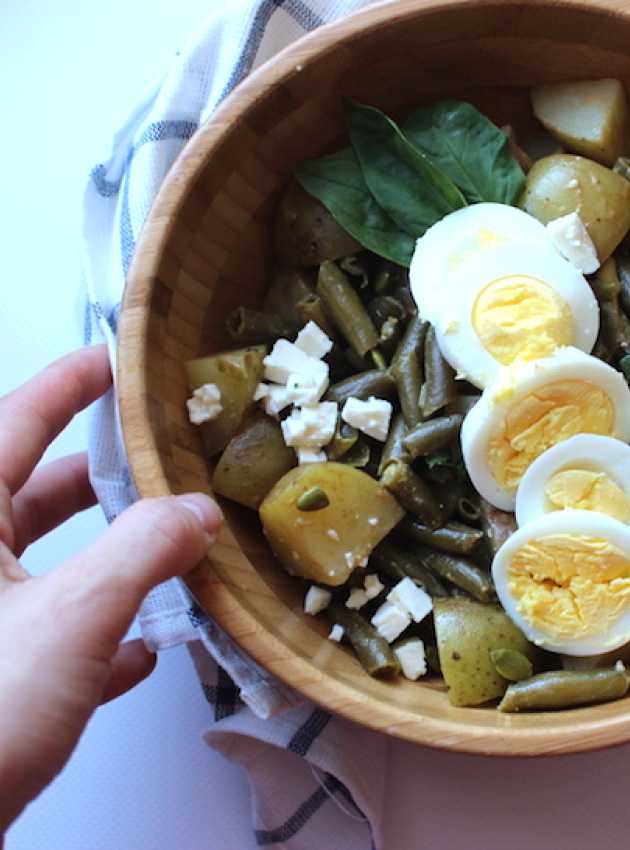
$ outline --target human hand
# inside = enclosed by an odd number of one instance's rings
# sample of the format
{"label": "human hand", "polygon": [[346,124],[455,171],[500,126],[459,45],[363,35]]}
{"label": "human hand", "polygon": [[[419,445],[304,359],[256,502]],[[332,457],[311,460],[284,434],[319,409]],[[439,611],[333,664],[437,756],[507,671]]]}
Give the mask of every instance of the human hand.
{"label": "human hand", "polygon": [[0,400],[0,719],[0,836],[30,800],[50,782],[66,762],[96,706],[125,692],[151,673],[156,660],[141,641],[121,642],[147,591],[167,578],[187,572],[204,556],[220,524],[220,510],[207,496],[199,494],[140,501],[122,514],[95,543],[48,575],[32,579],[17,559],[29,544],[96,501],[88,477],[86,454],[72,455],[34,470],[46,447],[77,413],[109,389],[111,378],[105,347],[78,350],[53,364],[25,385]]}

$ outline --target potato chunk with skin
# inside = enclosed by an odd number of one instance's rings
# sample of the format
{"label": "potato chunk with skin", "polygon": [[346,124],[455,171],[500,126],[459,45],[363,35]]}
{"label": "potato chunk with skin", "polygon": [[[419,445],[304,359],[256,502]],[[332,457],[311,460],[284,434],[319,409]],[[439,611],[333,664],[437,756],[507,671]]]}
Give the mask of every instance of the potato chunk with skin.
{"label": "potato chunk with skin", "polygon": [[630,181],[607,168],[583,157],[561,154],[546,157],[536,162],[528,174],[526,188],[520,202],[521,207],[544,224],[575,211],[586,227],[597,251],[599,262],[603,263],[612,253],[630,228]]}
{"label": "potato chunk with skin", "polygon": [[450,703],[455,706],[478,705],[503,695],[509,683],[496,670],[490,658],[490,652],[495,649],[509,649],[518,651],[533,661],[536,650],[511,621],[499,605],[483,604],[464,598],[434,599],[434,618],[441,669],[446,684]]}
{"label": "potato chunk with skin", "polygon": [[[394,499],[378,482],[362,471],[340,463],[327,462],[297,467],[290,471],[278,482],[260,507],[260,515],[265,533],[275,553],[288,572],[322,584],[336,586],[344,583],[356,566],[365,566],[372,550],[404,516],[404,511]],[[299,510],[297,503],[303,493],[317,486],[326,494],[329,504],[318,510]]]}
{"label": "potato chunk with skin", "polygon": [[612,166],[617,157],[627,152],[628,122],[628,107],[623,84],[613,79],[564,83],[539,87],[532,90],[531,97],[534,114],[551,134],[567,149],[595,160],[605,165]]}
{"label": "potato chunk with skin", "polygon": [[218,416],[200,426],[205,449],[210,458],[223,449],[238,430],[245,414],[254,407],[253,395],[256,387],[263,377],[263,359],[266,353],[264,345],[230,351],[223,352],[186,362],[186,369],[189,387],[192,391],[207,383],[215,384],[220,388],[222,411]]}

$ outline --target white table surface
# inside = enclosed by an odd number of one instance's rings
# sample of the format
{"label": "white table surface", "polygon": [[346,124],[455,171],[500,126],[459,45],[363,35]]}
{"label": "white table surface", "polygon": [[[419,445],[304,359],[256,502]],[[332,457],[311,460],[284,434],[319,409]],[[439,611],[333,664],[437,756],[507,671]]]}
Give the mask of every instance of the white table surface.
{"label": "white table surface", "polygon": [[[91,166],[107,156],[109,137],[150,81],[158,77],[189,32],[217,0],[187,0],[174,4],[159,0],[111,0],[107,5],[88,0],[0,0],[2,23],[0,30],[2,129],[0,136],[0,227],[3,263],[0,290],[0,392],[6,391],[57,356],[81,343],[82,302],[78,281],[78,239],[82,185]],[[185,649],[164,653],[153,676],[132,693],[97,711],[67,768],[8,832],[7,850],[203,850],[253,850],[247,783],[242,771],[208,749],[199,738],[209,715]],[[531,761],[521,759],[495,760],[430,751],[391,741],[386,764],[373,767],[389,774],[386,806],[386,850],[548,850],[626,850],[630,844],[626,812],[630,780],[630,746],[589,755]],[[43,572],[94,537],[105,525],[98,509],[92,509],[44,539],[26,554],[25,563],[34,573]],[[86,419],[83,415],[52,446],[50,457],[78,450],[86,445]]]}

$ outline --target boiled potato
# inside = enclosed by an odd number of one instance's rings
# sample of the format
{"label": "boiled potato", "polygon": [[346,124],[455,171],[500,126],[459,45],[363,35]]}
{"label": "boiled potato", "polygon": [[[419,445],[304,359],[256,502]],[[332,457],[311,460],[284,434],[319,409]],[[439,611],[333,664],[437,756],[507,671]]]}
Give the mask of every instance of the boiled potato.
{"label": "boiled potato", "polygon": [[584,223],[595,245],[601,263],[610,256],[630,227],[630,182],[607,168],[584,157],[561,154],[544,158],[535,163],[527,177],[526,189],[520,203],[523,209],[545,224],[554,219],[576,211]]}
{"label": "boiled potato", "polygon": [[253,396],[257,384],[262,380],[263,370],[263,359],[266,353],[264,345],[224,352],[186,362],[188,382],[191,391],[207,383],[214,383],[220,388],[222,412],[214,419],[204,423],[200,426],[206,452],[210,458],[223,449],[238,430],[245,413],[254,407]]}
{"label": "boiled potato", "polygon": [[490,652],[495,649],[509,649],[518,651],[533,661],[535,657],[535,649],[507,616],[499,605],[482,604],[465,598],[434,599],[434,618],[441,670],[446,684],[450,703],[455,706],[478,705],[503,695],[509,682],[498,674],[490,658]]}
{"label": "boiled potato", "polygon": [[325,207],[315,198],[309,194],[296,182],[292,181],[281,200],[276,214],[274,238],[276,254],[282,264],[289,266],[317,266],[325,260],[333,260],[362,250],[360,245],[345,231],[341,228]]}
{"label": "boiled potato", "polygon": [[628,107],[623,85],[615,79],[596,80],[543,86],[532,90],[531,96],[534,113],[549,132],[571,151],[593,159],[611,167],[617,158],[627,150],[628,119]]}
{"label": "boiled potato", "polygon": [[[337,586],[344,583],[356,566],[364,565],[372,550],[404,516],[404,511],[395,500],[378,482],[362,471],[341,463],[328,462],[300,466],[290,471],[278,482],[260,507],[260,515],[265,533],[275,553],[288,572],[322,584]],[[317,486],[327,495],[328,505],[317,510],[299,510],[297,503],[303,494]]]}
{"label": "boiled potato", "polygon": [[279,422],[260,411],[255,411],[246,417],[238,433],[230,440],[217,465],[212,480],[212,486],[215,493],[250,508],[257,509],[277,481],[289,470],[296,465],[296,456],[294,450],[285,444]]}

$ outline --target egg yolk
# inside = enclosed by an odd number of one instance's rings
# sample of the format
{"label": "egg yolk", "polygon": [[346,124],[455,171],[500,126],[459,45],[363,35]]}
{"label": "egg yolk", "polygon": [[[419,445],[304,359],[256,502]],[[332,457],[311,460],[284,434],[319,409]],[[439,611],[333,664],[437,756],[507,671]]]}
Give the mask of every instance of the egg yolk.
{"label": "egg yolk", "polygon": [[574,338],[574,326],[572,313],[568,305],[549,285],[538,279],[523,275],[511,275],[494,281],[483,288],[476,298],[472,312],[472,324],[484,348],[500,363],[504,365],[546,357],[562,346],[572,345]]}
{"label": "egg yolk", "polygon": [[565,533],[545,536],[524,545],[514,555],[508,568],[509,587],[522,617],[535,628],[554,639],[570,639],[605,633],[630,604],[630,560],[623,551],[604,538]]}
{"label": "egg yolk", "polygon": [[580,433],[589,433],[611,436],[615,418],[613,405],[608,395],[600,388],[586,381],[568,380],[550,383],[523,397],[514,403],[490,437],[487,452],[487,461],[491,472],[498,484],[504,489],[515,490],[525,472],[534,460],[547,449],[563,440]]}
{"label": "egg yolk", "polygon": [[545,486],[545,495],[549,510],[556,510],[568,508],[595,511],[606,514],[623,522],[630,521],[630,503],[625,493],[606,473],[583,469],[565,469],[550,477]]}

